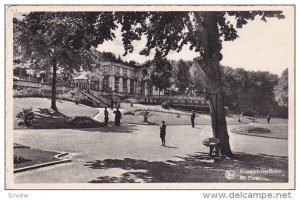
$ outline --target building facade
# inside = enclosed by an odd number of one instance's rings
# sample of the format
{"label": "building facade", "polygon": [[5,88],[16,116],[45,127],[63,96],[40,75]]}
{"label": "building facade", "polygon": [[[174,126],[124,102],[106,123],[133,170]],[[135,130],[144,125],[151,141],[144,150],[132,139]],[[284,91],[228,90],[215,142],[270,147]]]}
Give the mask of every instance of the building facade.
{"label": "building facade", "polygon": [[140,95],[144,96],[157,95],[164,95],[164,90],[161,91],[157,88],[148,84],[145,80],[147,75],[144,73],[146,68],[142,66],[134,66],[128,65],[121,63],[109,61],[100,61],[95,65],[95,69],[91,72],[84,72],[78,76],[73,78],[71,85],[71,87],[82,89],[89,89],[99,91],[107,92],[120,93],[128,95]]}

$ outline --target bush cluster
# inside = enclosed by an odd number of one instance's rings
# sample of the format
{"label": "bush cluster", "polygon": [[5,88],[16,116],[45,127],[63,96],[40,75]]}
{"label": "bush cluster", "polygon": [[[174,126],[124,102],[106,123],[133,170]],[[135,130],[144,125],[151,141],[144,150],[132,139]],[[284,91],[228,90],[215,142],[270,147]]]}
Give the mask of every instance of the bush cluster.
{"label": "bush cluster", "polygon": [[27,127],[31,126],[33,122],[35,116],[33,110],[32,112],[32,108],[23,108],[23,110],[17,114],[16,118],[21,121],[18,124],[21,126],[25,125]]}
{"label": "bush cluster", "polygon": [[66,121],[67,124],[80,125],[90,125],[98,123],[90,117],[86,116],[76,116],[72,118],[71,118]]}
{"label": "bush cluster", "polygon": [[170,108],[172,104],[168,101],[164,101],[161,105],[162,108],[166,109],[170,109]]}
{"label": "bush cluster", "polygon": [[15,155],[14,156],[14,162],[13,160],[14,164],[18,164],[24,162],[31,161],[28,159],[26,159],[22,157]]}

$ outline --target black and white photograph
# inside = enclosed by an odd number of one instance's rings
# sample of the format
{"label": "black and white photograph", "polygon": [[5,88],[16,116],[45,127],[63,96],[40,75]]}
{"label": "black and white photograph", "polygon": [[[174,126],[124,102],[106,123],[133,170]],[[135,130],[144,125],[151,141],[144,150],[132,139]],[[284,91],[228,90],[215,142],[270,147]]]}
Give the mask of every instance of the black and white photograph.
{"label": "black and white photograph", "polygon": [[204,6],[120,6],[7,5],[6,10],[6,159],[6,189],[229,189],[295,189],[295,16],[294,5]]}

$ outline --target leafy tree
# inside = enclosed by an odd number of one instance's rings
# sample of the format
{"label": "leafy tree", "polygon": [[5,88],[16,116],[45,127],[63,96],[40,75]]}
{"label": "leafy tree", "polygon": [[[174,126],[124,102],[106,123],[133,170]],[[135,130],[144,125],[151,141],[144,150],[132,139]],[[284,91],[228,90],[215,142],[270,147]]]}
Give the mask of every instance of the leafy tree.
{"label": "leafy tree", "polygon": [[[162,53],[162,56],[166,56],[171,50],[180,51],[184,45],[190,43],[190,48],[199,53],[200,57],[198,61],[205,63],[201,67],[206,75],[209,88],[210,97],[210,101],[213,135],[220,140],[220,150],[223,155],[231,156],[233,155],[230,147],[225,115],[220,67],[219,61],[223,58],[220,52],[222,48],[222,39],[226,41],[233,41],[238,37],[236,29],[241,28],[250,20],[254,20],[257,15],[265,22],[267,17],[276,17],[280,19],[284,18],[281,11],[223,11],[221,12],[116,12],[118,22],[123,25],[122,30],[124,39],[123,44],[125,48],[125,55],[133,51],[132,41],[140,39],[144,33],[147,37],[147,42],[145,48],[139,53],[143,55],[149,55],[151,49],[155,49]],[[234,16],[236,20],[235,25],[230,21],[227,20],[226,16]]]}
{"label": "leafy tree", "polygon": [[102,52],[103,58],[111,61],[119,61],[120,60],[121,62],[121,59],[119,55],[118,60],[115,55],[116,54],[114,54],[111,52]]}
{"label": "leafy tree", "polygon": [[150,73],[150,79],[151,85],[156,86],[158,89],[159,87],[159,96],[162,89],[166,89],[171,86],[172,69],[173,69],[171,64],[167,59],[162,57],[160,53],[160,52],[157,51],[153,61],[153,63],[152,61],[153,67]]}
{"label": "leafy tree", "polygon": [[278,84],[274,87],[274,91],[276,100],[279,104],[279,105],[283,106],[288,107],[288,69],[286,68],[281,75],[281,77],[279,79]]}
{"label": "leafy tree", "polygon": [[[191,66],[190,68],[191,82],[192,87],[197,90],[202,92],[207,88],[208,88],[207,82],[207,78],[204,72],[200,66],[199,63],[194,61]],[[198,60],[198,58],[195,59]],[[202,62],[201,64],[203,64]]]}
{"label": "leafy tree", "polygon": [[278,83],[278,76],[267,72],[257,71],[259,72],[249,71],[245,70],[241,68],[235,69],[228,67],[222,67],[221,70],[222,76],[222,80],[224,95],[224,104],[233,110],[237,111],[252,114],[254,110],[257,112],[266,114],[273,110],[273,108],[276,108],[276,104],[273,91],[274,86]]}
{"label": "leafy tree", "polygon": [[56,103],[56,90],[57,70],[60,68],[67,73],[71,74],[75,70],[92,67],[92,55],[90,49],[91,46],[96,46],[102,43],[106,40],[111,40],[115,37],[111,30],[116,28],[113,18],[113,14],[109,12],[100,13],[90,12],[33,12],[25,16],[23,20],[14,19],[14,54],[15,60],[21,61],[24,63],[31,61],[31,67],[39,70],[52,71],[52,94],[51,107],[53,110],[57,110]]}
{"label": "leafy tree", "polygon": [[189,67],[181,58],[178,62],[178,70],[176,76],[176,84],[179,90],[179,92],[183,93],[187,88],[191,86],[191,77],[189,69]]}

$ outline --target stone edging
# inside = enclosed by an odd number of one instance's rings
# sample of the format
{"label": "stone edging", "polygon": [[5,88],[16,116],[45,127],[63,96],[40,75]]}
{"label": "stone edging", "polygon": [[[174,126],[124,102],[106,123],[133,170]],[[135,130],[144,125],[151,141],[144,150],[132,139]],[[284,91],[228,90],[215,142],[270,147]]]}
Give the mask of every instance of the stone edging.
{"label": "stone edging", "polygon": [[[63,163],[70,162],[71,162],[71,159],[64,159],[62,160],[49,162],[35,165],[30,166],[17,169],[14,170],[14,173],[17,173],[26,171],[35,169],[49,166]],[[58,159],[63,156],[68,155],[68,153],[61,153],[54,156],[54,157]]]}

